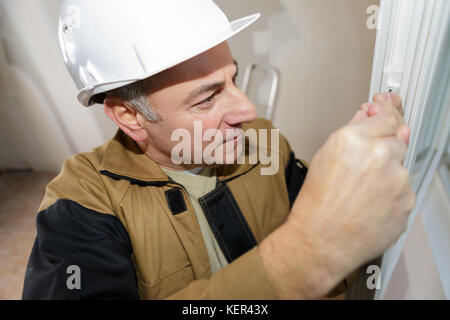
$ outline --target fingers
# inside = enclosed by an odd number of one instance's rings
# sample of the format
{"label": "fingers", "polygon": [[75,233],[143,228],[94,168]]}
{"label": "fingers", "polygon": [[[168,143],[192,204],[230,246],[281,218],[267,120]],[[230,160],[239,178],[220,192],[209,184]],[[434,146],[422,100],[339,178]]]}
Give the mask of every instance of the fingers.
{"label": "fingers", "polygon": [[[362,135],[371,138],[378,138],[383,137],[396,136],[399,128],[402,125],[394,114],[382,108],[381,107],[377,115],[371,116],[370,115],[366,118],[360,121],[349,124],[354,127]],[[370,105],[369,108],[370,111]]]}
{"label": "fingers", "polygon": [[409,144],[410,133],[410,129],[408,126],[404,125],[399,128],[398,129],[396,134],[397,138],[398,138],[405,143],[406,146],[410,145]]}
{"label": "fingers", "polygon": [[407,146],[402,140],[397,137],[385,137],[387,138],[383,138],[379,139],[379,147],[389,153],[393,158],[397,160],[402,164],[404,160],[406,155],[407,150]]}
{"label": "fingers", "polygon": [[374,102],[378,102],[385,106],[389,108],[392,106],[399,114],[402,118],[404,116],[404,112],[402,106],[402,102],[401,97],[397,95],[394,93],[378,93],[374,95],[373,100]]}
{"label": "fingers", "polygon": [[[372,103],[367,102],[361,105],[360,111],[365,112],[370,117],[374,116],[379,114],[382,109],[384,109],[391,112],[398,117],[400,123],[404,123],[403,117],[404,113],[402,106],[402,102],[401,97],[393,93],[379,93],[375,94],[373,98],[374,102]],[[357,121],[365,118],[361,112],[360,112],[348,123],[353,123]]]}
{"label": "fingers", "polygon": [[[381,94],[374,95],[374,103],[368,105],[368,115],[371,116],[378,115],[383,109],[388,112],[391,111],[395,115],[399,125],[400,126],[397,131],[396,136],[400,139],[407,145],[409,145],[410,129],[405,123],[403,116],[403,110],[401,104],[401,99],[398,95],[392,94],[385,95]],[[392,107],[395,103],[397,113]]]}
{"label": "fingers", "polygon": [[401,116],[404,117],[404,111],[402,105],[402,100],[400,96],[394,93],[389,93],[389,96],[393,104],[397,109]]}
{"label": "fingers", "polygon": [[348,124],[358,127],[362,134],[369,137],[386,137],[391,136],[396,137],[407,146],[409,145],[410,129],[405,123],[403,116],[402,99],[394,93],[388,93],[386,94],[381,93],[374,95],[374,103],[363,103],[359,110]]}
{"label": "fingers", "polygon": [[408,126],[404,124],[400,124],[396,118],[390,113],[385,113],[382,110],[378,115],[369,117],[360,115],[360,113],[357,113],[354,118],[349,124],[354,127],[359,131],[361,135],[372,138],[389,137],[391,136],[396,137],[401,141],[407,146],[409,145],[410,134],[411,130]]}

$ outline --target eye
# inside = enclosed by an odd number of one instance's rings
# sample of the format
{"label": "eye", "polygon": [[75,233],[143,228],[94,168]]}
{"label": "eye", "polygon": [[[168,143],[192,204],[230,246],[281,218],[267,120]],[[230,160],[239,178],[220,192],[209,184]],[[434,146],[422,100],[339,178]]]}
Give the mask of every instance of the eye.
{"label": "eye", "polygon": [[197,104],[197,105],[201,105],[209,102],[213,100],[214,98],[218,93],[218,91],[215,92],[210,96],[206,99]]}

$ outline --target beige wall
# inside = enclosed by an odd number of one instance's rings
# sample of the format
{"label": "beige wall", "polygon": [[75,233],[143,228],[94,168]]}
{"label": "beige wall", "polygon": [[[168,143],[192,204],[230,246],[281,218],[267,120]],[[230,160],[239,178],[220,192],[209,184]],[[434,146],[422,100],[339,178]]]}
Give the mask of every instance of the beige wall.
{"label": "beige wall", "polygon": [[[375,0],[247,0],[243,1],[217,0],[216,2],[226,13],[231,21],[252,13],[261,12],[262,16],[258,22],[229,41],[233,54],[240,64],[242,72],[247,63],[256,60],[273,65],[280,71],[280,86],[274,123],[288,138],[298,157],[310,161],[315,152],[319,149],[331,132],[348,122],[361,104],[368,99],[373,54],[376,30],[369,30],[366,26],[366,21],[369,16],[366,12],[368,6],[380,2]],[[259,92],[248,94],[256,104],[267,99],[267,92]],[[241,72],[238,83],[243,77]]]}

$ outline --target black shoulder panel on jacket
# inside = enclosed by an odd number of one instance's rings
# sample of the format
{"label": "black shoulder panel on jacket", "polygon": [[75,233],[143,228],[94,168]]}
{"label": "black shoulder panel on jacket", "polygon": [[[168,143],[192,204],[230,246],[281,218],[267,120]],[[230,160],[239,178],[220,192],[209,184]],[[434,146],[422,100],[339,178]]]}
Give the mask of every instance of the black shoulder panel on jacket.
{"label": "black shoulder panel on jacket", "polygon": [[37,217],[37,236],[28,263],[25,278],[22,299],[139,299],[135,269],[131,258],[132,250],[127,231],[117,217],[88,209],[71,200],[61,199],[47,209],[40,212]]}
{"label": "black shoulder panel on jacket", "polygon": [[285,174],[290,204],[291,208],[302,186],[308,170],[308,168],[302,164],[300,160],[296,159],[294,152],[290,152],[290,159],[286,168],[285,169]]}

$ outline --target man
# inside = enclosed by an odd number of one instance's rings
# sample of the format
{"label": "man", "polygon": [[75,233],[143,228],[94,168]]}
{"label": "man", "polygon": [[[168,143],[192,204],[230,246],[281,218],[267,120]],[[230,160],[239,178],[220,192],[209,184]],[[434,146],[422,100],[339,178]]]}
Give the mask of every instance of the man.
{"label": "man", "polygon": [[[214,31],[221,33],[223,29],[209,25],[222,18],[220,10],[209,0],[196,1],[195,9],[186,6],[187,0],[162,2],[144,1],[95,1],[101,12],[81,1],[71,0],[63,4],[60,37],[67,64],[80,89],[79,100],[86,105],[101,101],[107,115],[120,129],[112,140],[90,152],[75,155],[65,163],[59,176],[49,184],[37,218],[38,233],[26,272],[23,297],[38,299],[117,298],[134,299],[292,299],[332,297],[347,289],[353,272],[364,263],[379,255],[401,234],[415,199],[402,163],[410,134],[401,116],[401,101],[397,95],[376,95],[372,104],[365,103],[347,125],[333,133],[308,166],[296,159],[286,139],[278,136],[268,121],[257,119],[254,106],[233,82],[238,71],[225,38],[219,38],[190,50],[199,37],[176,39],[178,33],[166,32],[174,23],[183,24],[183,37],[189,37],[188,27],[203,33],[202,42]],[[136,36],[133,41],[133,50],[145,72],[128,78],[105,79],[112,73],[101,75],[104,57],[97,63],[87,55],[99,55],[97,42],[94,50],[83,53],[84,62],[77,66],[77,45],[83,46],[82,24],[106,16],[111,13],[132,17],[140,12],[150,12],[157,21],[150,19],[144,23],[167,23],[157,31],[172,35],[172,39],[145,47]],[[174,131],[182,129],[192,137],[197,135],[195,123],[200,123],[202,130],[212,129],[221,138],[213,156],[220,154],[234,161],[208,163],[204,157],[199,163],[190,160],[204,154],[208,144],[202,141],[199,148],[192,140],[189,148],[182,150],[182,162],[173,161],[177,142],[172,140]],[[270,174],[260,173],[269,165],[260,157],[266,152],[279,161],[279,168]],[[249,148],[253,142],[240,129],[266,133],[250,148],[239,154],[240,141]],[[164,47],[182,42],[180,57]],[[201,15],[218,17],[206,22],[188,17]],[[159,57],[147,53],[158,44]],[[259,154],[259,161],[250,164],[252,152]],[[158,61],[166,66],[152,69],[149,64]],[[226,38],[238,32],[231,22],[231,31]],[[96,21],[98,32],[106,25]]]}

